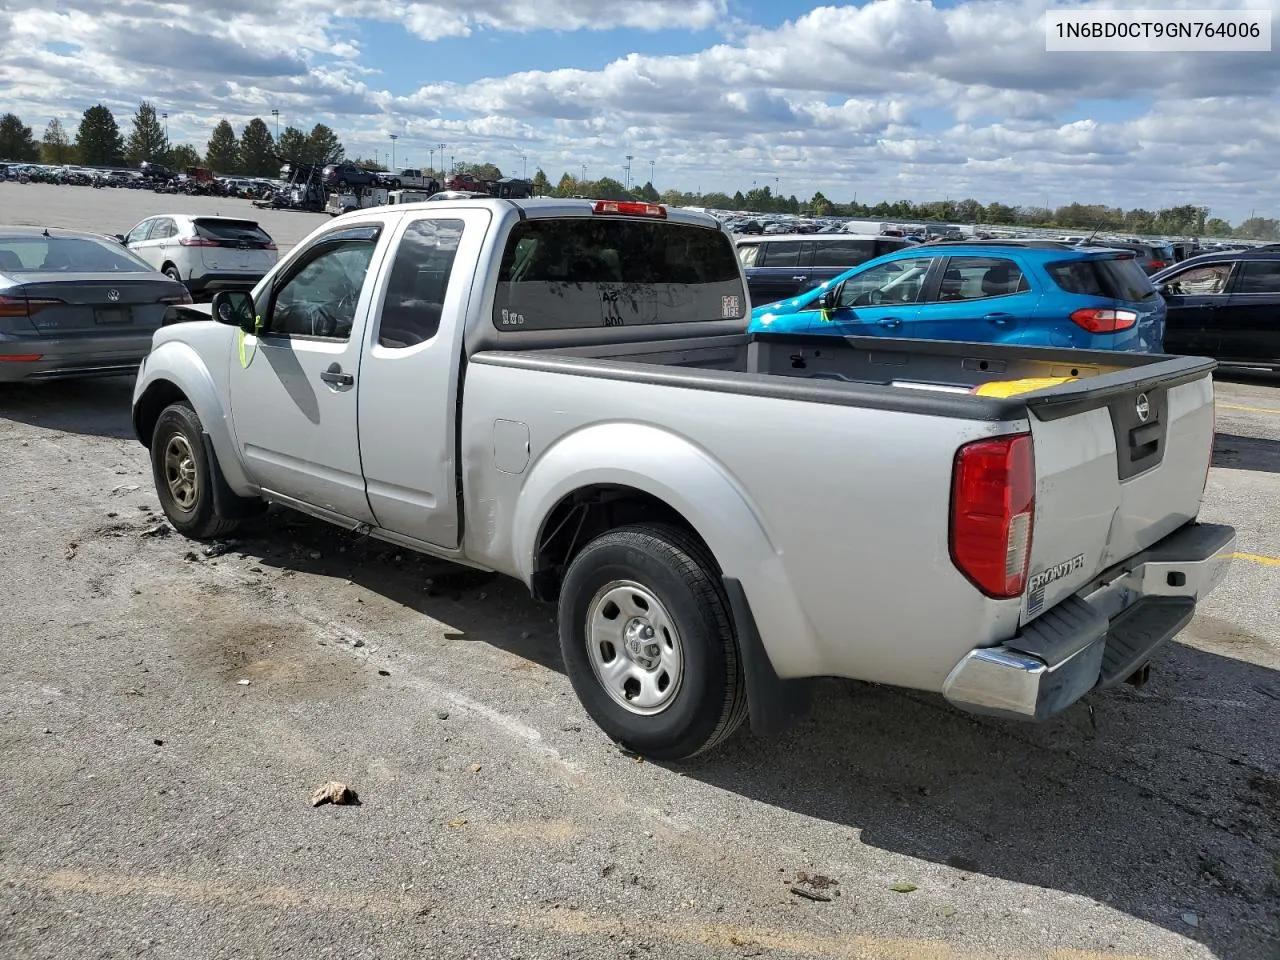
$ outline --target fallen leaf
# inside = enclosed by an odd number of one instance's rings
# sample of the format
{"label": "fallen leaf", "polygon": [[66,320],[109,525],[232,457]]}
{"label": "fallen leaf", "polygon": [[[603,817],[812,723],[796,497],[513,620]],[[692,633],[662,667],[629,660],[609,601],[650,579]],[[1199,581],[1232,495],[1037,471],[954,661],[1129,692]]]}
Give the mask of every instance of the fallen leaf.
{"label": "fallen leaf", "polygon": [[358,805],[358,795],[344,783],[337,781],[327,781],[312,794],[311,803],[313,807],[328,803],[339,805]]}
{"label": "fallen leaf", "polygon": [[889,889],[895,892],[902,893],[909,893],[914,892],[919,888],[911,882],[900,881],[890,885]]}
{"label": "fallen leaf", "polygon": [[477,773],[481,771],[482,765],[478,763],[473,763],[470,768],[472,772]]}
{"label": "fallen leaf", "polygon": [[467,824],[468,821],[464,818],[454,818],[448,822],[448,826],[455,828],[459,828]]}

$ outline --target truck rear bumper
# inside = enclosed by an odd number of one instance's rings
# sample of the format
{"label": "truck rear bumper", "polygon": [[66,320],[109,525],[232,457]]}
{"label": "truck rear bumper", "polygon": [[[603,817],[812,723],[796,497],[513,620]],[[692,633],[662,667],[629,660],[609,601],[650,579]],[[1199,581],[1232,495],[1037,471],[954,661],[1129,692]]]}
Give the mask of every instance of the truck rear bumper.
{"label": "truck rear bumper", "polygon": [[1026,625],[1016,637],[998,646],[972,650],[953,668],[943,687],[943,695],[953,704],[970,712],[1030,720],[1043,720],[1057,714],[1093,690],[1121,683],[1143,667],[1156,649],[1180,632],[1193,617],[1196,604],[1224,579],[1236,547],[1236,532],[1231,526],[1191,523],[1139,554],[1108,570],[1085,588]]}

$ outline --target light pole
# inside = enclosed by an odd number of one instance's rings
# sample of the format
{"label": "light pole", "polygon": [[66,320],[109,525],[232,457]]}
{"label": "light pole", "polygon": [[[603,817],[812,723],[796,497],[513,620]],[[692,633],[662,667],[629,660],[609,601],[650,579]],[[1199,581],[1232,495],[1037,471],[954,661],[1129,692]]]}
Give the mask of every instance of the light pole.
{"label": "light pole", "polygon": [[527,179],[527,155],[522,152],[518,156],[522,163],[522,179]]}
{"label": "light pole", "polygon": [[167,142],[169,134],[167,122],[168,116],[167,112],[162,113],[162,118],[164,122],[164,128],[165,138]]}
{"label": "light pole", "polygon": [[444,152],[446,145],[445,143],[438,143],[439,161],[442,175],[444,172],[444,162],[445,156]]}
{"label": "light pole", "polygon": [[271,113],[273,116],[275,124],[275,132],[276,140],[279,141],[279,115],[280,113],[278,109],[272,109]]}
{"label": "light pole", "polygon": [[654,175],[655,161],[651,159],[649,162],[651,168],[650,185],[653,185],[654,181]]}
{"label": "light pole", "polygon": [[626,155],[625,158],[627,162],[625,167],[626,177],[625,189],[629,191],[630,189],[631,175],[631,162],[633,159],[633,155]]}
{"label": "light pole", "polygon": [[587,180],[587,164],[583,163],[581,166],[581,182],[585,183]]}
{"label": "light pole", "polygon": [[395,164],[395,152],[396,142],[398,139],[398,135],[393,133],[390,137],[392,143],[391,162],[392,172],[394,172]]}
{"label": "light pole", "polygon": [[434,145],[429,147],[429,165],[428,170],[434,170],[434,154],[435,150]]}

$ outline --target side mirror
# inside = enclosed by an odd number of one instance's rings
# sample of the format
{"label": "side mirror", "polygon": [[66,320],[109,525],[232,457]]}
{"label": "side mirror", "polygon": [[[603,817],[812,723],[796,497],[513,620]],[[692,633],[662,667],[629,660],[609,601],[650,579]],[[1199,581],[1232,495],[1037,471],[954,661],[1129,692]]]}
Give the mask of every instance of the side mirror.
{"label": "side mirror", "polygon": [[837,292],[835,289],[828,289],[821,294],[814,303],[815,308],[821,310],[830,310],[834,309],[838,301]]}
{"label": "side mirror", "polygon": [[1168,295],[1168,285],[1165,283],[1155,283],[1154,286],[1156,293],[1163,297]]}
{"label": "side mirror", "polygon": [[249,292],[241,290],[228,290],[215,293],[211,306],[212,318],[221,323],[237,327],[248,333],[255,333],[255,305]]}
{"label": "side mirror", "polygon": [[114,236],[116,240],[122,244],[126,243],[126,236],[121,234],[115,234]]}

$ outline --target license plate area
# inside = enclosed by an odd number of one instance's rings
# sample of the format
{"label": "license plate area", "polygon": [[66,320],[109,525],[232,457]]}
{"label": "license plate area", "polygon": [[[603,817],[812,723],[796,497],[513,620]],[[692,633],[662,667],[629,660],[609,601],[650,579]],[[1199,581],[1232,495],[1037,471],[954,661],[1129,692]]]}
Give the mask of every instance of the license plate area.
{"label": "license plate area", "polygon": [[94,308],[94,321],[100,325],[125,325],[133,322],[132,311],[129,307]]}

